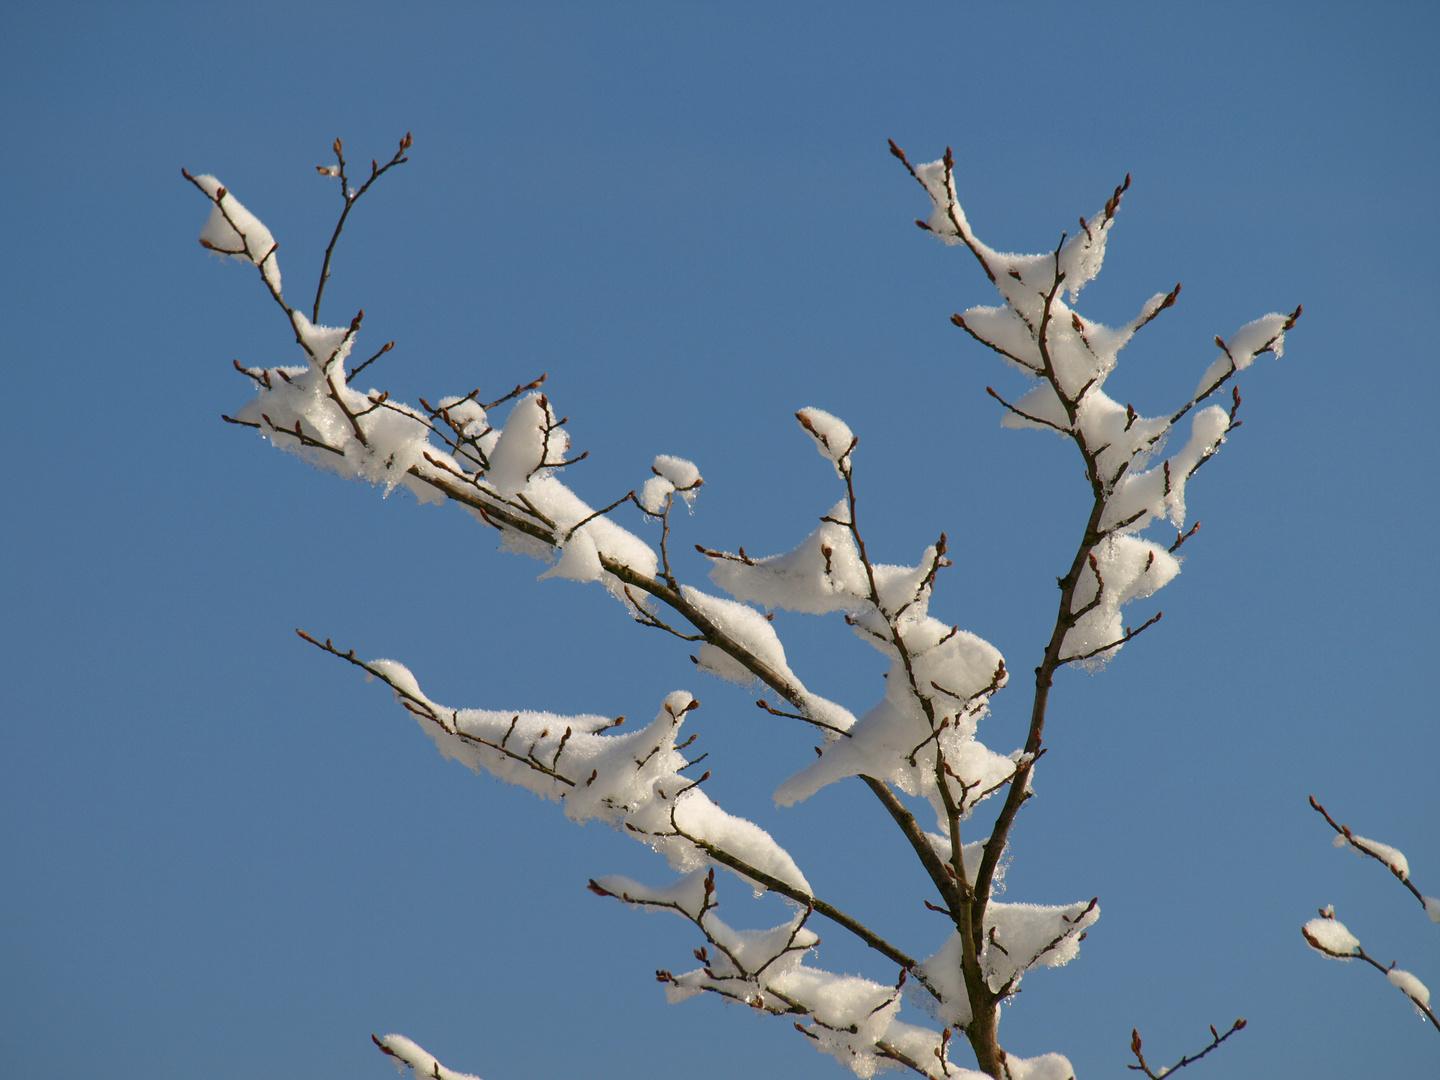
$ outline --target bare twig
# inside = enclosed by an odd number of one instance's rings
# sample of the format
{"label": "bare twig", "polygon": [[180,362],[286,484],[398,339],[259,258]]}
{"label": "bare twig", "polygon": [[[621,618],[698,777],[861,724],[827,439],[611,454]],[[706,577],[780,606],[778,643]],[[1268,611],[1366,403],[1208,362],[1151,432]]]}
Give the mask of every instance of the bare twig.
{"label": "bare twig", "polygon": [[413,143],[412,135],[408,132],[400,141],[399,147],[392,159],[383,166],[373,161],[371,175],[358,190],[352,191],[345,171],[346,165],[342,150],[342,140],[337,137],[332,145],[338,164],[330,167],[316,166],[321,175],[339,177],[344,206],[326,250],[312,310],[311,322],[318,325],[320,308],[324,290],[330,274],[330,265],[333,252],[351,210],[359,199],[377,179],[392,167],[409,161],[406,153]]}
{"label": "bare twig", "polygon": [[1211,1024],[1212,1041],[1197,1054],[1184,1056],[1175,1064],[1167,1068],[1162,1068],[1157,1074],[1147,1063],[1142,1052],[1142,1040],[1137,1029],[1132,1030],[1131,1050],[1139,1064],[1127,1065],[1128,1069],[1141,1072],[1151,1080],[1157,1080],[1201,1059],[1225,1041],[1232,1035],[1246,1027],[1247,1021],[1243,1018],[1238,1018],[1223,1035]]}

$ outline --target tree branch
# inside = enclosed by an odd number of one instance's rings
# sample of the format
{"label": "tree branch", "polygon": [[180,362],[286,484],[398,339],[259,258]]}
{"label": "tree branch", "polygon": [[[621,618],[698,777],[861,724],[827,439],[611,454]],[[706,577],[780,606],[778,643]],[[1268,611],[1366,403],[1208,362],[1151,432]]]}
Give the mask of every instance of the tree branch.
{"label": "tree branch", "polygon": [[1159,1080],[1174,1073],[1175,1071],[1199,1060],[1215,1049],[1232,1035],[1246,1027],[1247,1022],[1243,1017],[1236,1020],[1230,1029],[1222,1035],[1211,1024],[1212,1041],[1197,1054],[1184,1056],[1175,1064],[1167,1068],[1162,1068],[1159,1073],[1154,1072],[1147,1063],[1142,1052],[1142,1041],[1137,1029],[1132,1030],[1131,1050],[1139,1064],[1127,1065],[1128,1069],[1142,1072],[1151,1080]]}

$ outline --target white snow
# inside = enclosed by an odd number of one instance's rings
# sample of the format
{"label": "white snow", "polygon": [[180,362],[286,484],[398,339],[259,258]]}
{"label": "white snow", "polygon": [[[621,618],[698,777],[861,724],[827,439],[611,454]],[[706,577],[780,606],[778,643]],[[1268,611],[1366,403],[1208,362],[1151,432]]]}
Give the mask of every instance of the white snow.
{"label": "white snow", "polygon": [[996,346],[1001,352],[1006,362],[1033,376],[1044,368],[1036,339],[1029,326],[1011,307],[977,306],[968,309],[962,315],[966,328],[983,340]]}
{"label": "white snow", "polygon": [[652,471],[672,483],[676,489],[686,489],[700,486],[703,482],[697,466],[688,460],[668,455],[659,455],[653,460]]}
{"label": "white snow", "polygon": [[627,902],[639,907],[655,907],[663,909],[675,909],[692,919],[700,918],[705,903],[707,870],[691,871],[668,886],[649,886],[620,875],[608,875],[597,879],[596,884]]}
{"label": "white snow", "polygon": [[389,1034],[376,1039],[377,1044],[396,1060],[397,1071],[403,1072],[403,1066],[410,1066],[415,1077],[433,1080],[480,1080],[478,1076],[449,1069],[412,1040],[397,1034]]}
{"label": "white snow", "polygon": [[1343,924],[1331,917],[1322,916],[1308,921],[1302,929],[1303,935],[1312,947],[1333,957],[1345,959],[1358,954],[1360,943]]}
{"label": "white snow", "polygon": [[[753,823],[722,810],[697,788],[692,788],[677,800],[673,808],[672,819],[680,831],[702,843],[725,851],[751,867],[808,895],[811,891],[809,884],[789,854],[763,829]],[[744,878],[744,872],[725,866]]]}
{"label": "white snow", "polygon": [[851,429],[840,419],[817,408],[807,407],[796,412],[797,419],[814,440],[819,453],[833,463],[838,475],[843,461],[853,448],[856,441]]}
{"label": "white snow", "polygon": [[1408,861],[1402,852],[1391,846],[1352,834],[1348,837],[1338,834],[1332,844],[1338,848],[1349,847],[1361,854],[1370,855],[1386,865],[1403,880],[1408,880],[1409,874]]}
{"label": "white snow", "polygon": [[[1084,568],[1075,594],[1074,607],[1078,609],[1090,603],[1096,596],[1099,580],[1104,580],[1105,589],[1099,604],[1084,615],[1065,636],[1064,656],[1079,656],[1118,642],[1124,634],[1123,618],[1120,609],[1131,600],[1149,596],[1175,577],[1180,568],[1178,560],[1159,544],[1127,535],[1117,535],[1101,541],[1095,550],[1096,568]],[[1113,650],[1095,657],[1099,661],[1113,654]]]}
{"label": "white snow", "polygon": [[1268,349],[1278,357],[1283,355],[1284,326],[1288,316],[1276,313],[1270,313],[1241,327],[1226,343],[1226,347],[1238,370],[1246,369],[1258,354]]}
{"label": "white snow", "polygon": [[941,160],[915,166],[916,174],[928,192],[934,204],[934,209],[927,222],[929,229],[947,244],[961,243],[961,235],[956,228],[957,222],[961,230],[968,232],[968,223],[956,196],[952,174],[947,177],[945,166]]}
{"label": "white snow", "polygon": [[490,469],[487,476],[489,482],[503,498],[512,498],[524,487],[532,475],[544,464],[561,460],[569,442],[562,429],[548,430],[554,422],[553,412],[539,394],[529,394],[520,400],[511,411],[499,439],[490,455]]}
{"label": "white snow", "polygon": [[277,295],[281,292],[281,278],[274,252],[277,245],[270,231],[211,175],[201,175],[193,179],[212,200],[212,209],[200,235],[200,243],[211,251],[259,266],[267,282]]}
{"label": "white snow", "polygon": [[1023,1059],[1009,1054],[1006,1059],[1006,1066],[1011,1080],[1074,1080],[1075,1070],[1067,1057],[1057,1053],[1048,1053],[1029,1059]]}
{"label": "white snow", "polygon": [[650,478],[644,483],[638,495],[638,499],[643,509],[649,513],[658,516],[664,513],[668,502],[668,496],[676,490],[675,484],[666,477],[657,475]]}
{"label": "white snow", "polygon": [[1078,955],[1081,934],[1099,918],[1099,906],[1091,901],[1062,906],[1045,906],[1021,903],[1002,903],[991,899],[986,909],[986,946],[982,961],[990,985],[995,991],[1006,985],[1016,985],[1023,973],[1036,967],[1062,967]]}
{"label": "white snow", "polygon": [[843,501],[833,508],[814,532],[793,552],[745,562],[735,558],[715,559],[710,574],[711,580],[739,601],[810,614],[857,611],[867,603],[869,585],[850,530],[838,522],[848,521],[848,503]]}
{"label": "white snow", "polygon": [[577,530],[571,538],[562,544],[560,557],[552,567],[540,575],[541,580],[556,577],[586,583],[601,580],[604,573],[595,539],[587,525]]}
{"label": "white snow", "polygon": [[[1094,902],[1048,907],[1029,904],[1007,904],[992,900],[987,904],[985,918],[985,947],[980,959],[990,990],[1015,989],[1025,972],[1041,966],[1062,967],[1078,954],[1081,934],[1099,918],[1099,908]],[[912,988],[911,997],[947,1025],[960,1026],[969,1023],[972,1015],[962,974],[963,941],[958,933],[950,933],[941,949],[921,964],[928,985],[938,993],[938,999],[921,988]]]}
{"label": "white snow", "polygon": [[693,506],[697,488],[704,483],[697,468],[691,461],[667,455],[659,455],[654,460],[652,467],[653,476],[646,481],[637,497],[644,511],[657,516],[663,514],[668,504],[668,496],[678,491],[687,504]]}
{"label": "white snow", "polygon": [[[808,895],[810,886],[790,855],[761,827],[720,809],[692,782],[679,773],[688,763],[675,747],[676,735],[694,700],[685,692],[671,693],[650,726],[624,734],[601,734],[615,725],[610,718],[593,715],[568,716],[536,711],[458,710],[429,701],[408,669],[394,661],[380,660],[370,664],[435,716],[416,715],[417,722],[445,756],[565,805],[566,816],[577,822],[604,820],[663,853],[674,867],[687,873],[712,863],[706,848],[723,851],[753,869]],[[760,888],[758,883],[723,863],[715,862]]]}
{"label": "white snow", "polygon": [[1420,1006],[1428,1006],[1430,998],[1430,993],[1427,987],[1415,976],[1407,971],[1393,968],[1387,972],[1387,977],[1392,984],[1398,988]]}
{"label": "white snow", "polygon": [[[771,623],[757,610],[745,604],[704,593],[687,584],[681,590],[683,597],[729,639],[740,646],[761,662],[791,682],[796,681],[786,662],[784,649]],[[723,650],[705,642],[696,653],[702,668],[743,685],[751,685],[756,677]]]}

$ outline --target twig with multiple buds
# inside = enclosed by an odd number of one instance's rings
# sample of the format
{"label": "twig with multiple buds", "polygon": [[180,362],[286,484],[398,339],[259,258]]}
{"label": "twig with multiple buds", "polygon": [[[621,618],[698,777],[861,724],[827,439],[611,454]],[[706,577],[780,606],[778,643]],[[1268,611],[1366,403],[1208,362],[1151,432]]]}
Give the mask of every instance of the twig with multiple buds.
{"label": "twig with multiple buds", "polygon": [[[407,152],[413,144],[412,136],[407,131],[392,159],[383,166],[372,160],[372,172],[358,190],[351,190],[346,173],[346,162],[343,155],[342,140],[337,137],[332,146],[338,163],[333,166],[315,166],[319,175],[338,177],[344,205],[326,250],[312,310],[311,321],[318,324],[322,296],[330,275],[330,266],[332,255],[350,212],[356,203],[377,179],[391,168],[408,161]],[[373,360],[393,346],[392,342],[370,359]]]}
{"label": "twig with multiple buds", "polygon": [[[1389,981],[1404,993],[1418,1011],[1440,1032],[1440,1020],[1430,1005],[1430,992],[1417,977],[1398,969],[1396,961],[1387,966],[1371,957],[1343,925],[1336,921],[1333,906],[1319,909],[1320,918],[1302,926],[1302,935],[1311,947],[1328,956],[1341,960],[1360,959],[1385,975]],[[1347,847],[1361,855],[1381,863],[1417,900],[1433,921],[1440,922],[1440,898],[1426,896],[1411,882],[1408,863],[1403,854],[1390,846],[1355,835],[1348,826],[1337,822],[1311,794],[1309,802],[1337,834],[1334,846]]]}
{"label": "twig with multiple buds", "polygon": [[1149,1066],[1142,1052],[1142,1040],[1137,1029],[1133,1030],[1130,1048],[1139,1064],[1126,1065],[1128,1069],[1141,1072],[1151,1080],[1158,1080],[1162,1077],[1169,1076],[1179,1069],[1194,1063],[1204,1057],[1234,1034],[1247,1026],[1247,1020],[1239,1017],[1225,1033],[1221,1034],[1214,1025],[1210,1026],[1212,1041],[1200,1051],[1192,1055],[1186,1055],[1173,1065],[1156,1072]]}

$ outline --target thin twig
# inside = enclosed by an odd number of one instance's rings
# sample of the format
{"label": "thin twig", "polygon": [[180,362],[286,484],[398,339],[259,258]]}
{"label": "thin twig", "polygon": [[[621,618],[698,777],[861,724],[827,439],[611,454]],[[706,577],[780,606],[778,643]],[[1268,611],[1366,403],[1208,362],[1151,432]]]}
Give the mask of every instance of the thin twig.
{"label": "thin twig", "polygon": [[326,250],[312,310],[311,322],[318,325],[320,308],[324,290],[330,274],[330,266],[332,255],[349,214],[354,205],[376,180],[393,166],[407,162],[406,152],[413,143],[412,135],[408,132],[400,141],[399,148],[390,161],[382,167],[372,161],[372,174],[357,191],[350,192],[345,171],[346,164],[342,151],[342,140],[337,137],[332,146],[339,165],[332,167],[317,166],[317,170],[323,175],[339,177],[344,206]]}
{"label": "thin twig", "polygon": [[1365,840],[1354,836],[1348,826],[1336,822],[1312,794],[1309,798],[1310,805],[1323,816],[1329,825],[1348,842],[1353,849],[1381,863],[1408,889],[1428,912],[1425,897],[1409,878],[1408,872],[1403,874],[1378,852],[1368,847]]}
{"label": "thin twig", "polygon": [[1183,1056],[1175,1065],[1163,1069],[1158,1073],[1151,1070],[1142,1053],[1142,1040],[1138,1033],[1138,1029],[1132,1029],[1131,1050],[1138,1060],[1138,1064],[1127,1065],[1128,1069],[1142,1072],[1151,1080],[1159,1080],[1160,1077],[1169,1076],[1177,1070],[1199,1060],[1217,1047],[1232,1035],[1246,1027],[1247,1021],[1243,1018],[1238,1018],[1229,1030],[1222,1035],[1211,1024],[1212,1041],[1197,1054]]}

